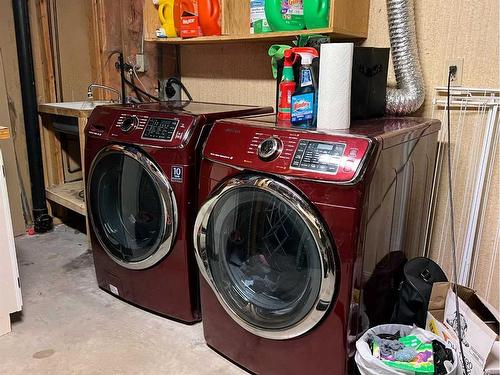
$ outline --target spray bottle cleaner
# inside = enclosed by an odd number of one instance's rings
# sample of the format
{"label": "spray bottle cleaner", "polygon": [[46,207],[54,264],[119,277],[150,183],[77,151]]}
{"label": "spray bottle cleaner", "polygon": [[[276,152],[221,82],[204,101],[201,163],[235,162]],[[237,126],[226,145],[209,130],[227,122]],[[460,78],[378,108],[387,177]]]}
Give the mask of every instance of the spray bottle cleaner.
{"label": "spray bottle cleaner", "polygon": [[313,48],[303,47],[305,48],[293,48],[293,52],[301,56],[301,66],[299,72],[299,84],[291,98],[291,126],[308,129],[314,129],[316,126],[317,102],[317,85],[312,68],[312,62],[315,57],[319,57],[317,50]]}
{"label": "spray bottle cleaner", "polygon": [[293,51],[293,49],[287,49],[284,53],[284,66],[283,70],[282,77],[279,87],[278,112],[278,120],[284,123],[285,122],[290,123],[291,115],[291,98],[296,89],[296,85],[293,68],[297,55]]}

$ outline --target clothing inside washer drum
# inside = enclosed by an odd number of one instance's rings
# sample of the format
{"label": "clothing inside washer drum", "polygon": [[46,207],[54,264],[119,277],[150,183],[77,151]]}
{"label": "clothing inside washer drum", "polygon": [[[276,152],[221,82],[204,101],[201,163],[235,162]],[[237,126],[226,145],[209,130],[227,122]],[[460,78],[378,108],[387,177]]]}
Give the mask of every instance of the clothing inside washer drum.
{"label": "clothing inside washer drum", "polygon": [[238,315],[252,325],[267,329],[279,329],[288,327],[300,321],[313,307],[321,286],[321,261],[314,238],[299,213],[283,200],[268,192],[254,187],[245,187],[228,192],[216,203],[209,220],[207,238],[207,247],[210,269],[218,290],[229,305]]}

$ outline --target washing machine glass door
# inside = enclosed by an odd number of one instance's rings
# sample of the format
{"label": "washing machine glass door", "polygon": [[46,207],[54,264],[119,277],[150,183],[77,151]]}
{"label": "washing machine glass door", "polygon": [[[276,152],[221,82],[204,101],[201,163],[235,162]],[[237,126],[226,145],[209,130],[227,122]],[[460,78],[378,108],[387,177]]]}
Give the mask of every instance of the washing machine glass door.
{"label": "washing machine glass door", "polygon": [[298,336],[312,329],[323,317],[332,301],[335,288],[335,269],[332,243],[326,230],[318,216],[308,203],[290,187],[271,178],[255,176],[245,176],[229,180],[203,205],[197,218],[194,236],[197,260],[203,275],[214,291],[222,305],[238,324],[249,331],[262,337],[274,339],[285,339]]}
{"label": "washing machine glass door", "polygon": [[175,201],[171,187],[161,170],[146,156],[133,146],[112,145],[101,151],[94,160],[90,168],[87,195],[90,219],[95,235],[104,249],[114,261],[126,268],[135,269],[144,269],[157,263],[169,252],[176,232],[177,216]]}

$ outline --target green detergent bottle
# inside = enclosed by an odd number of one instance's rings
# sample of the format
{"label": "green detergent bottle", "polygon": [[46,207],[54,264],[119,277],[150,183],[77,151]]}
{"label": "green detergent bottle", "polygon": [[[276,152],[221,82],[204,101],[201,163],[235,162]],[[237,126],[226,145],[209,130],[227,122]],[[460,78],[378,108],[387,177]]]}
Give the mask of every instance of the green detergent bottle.
{"label": "green detergent bottle", "polygon": [[330,0],[304,0],[304,18],[307,29],[325,28],[329,26]]}
{"label": "green detergent bottle", "polygon": [[266,17],[270,27],[274,31],[284,31],[301,30],[305,28],[304,15],[304,2],[308,1],[310,0],[265,0],[265,9]]}

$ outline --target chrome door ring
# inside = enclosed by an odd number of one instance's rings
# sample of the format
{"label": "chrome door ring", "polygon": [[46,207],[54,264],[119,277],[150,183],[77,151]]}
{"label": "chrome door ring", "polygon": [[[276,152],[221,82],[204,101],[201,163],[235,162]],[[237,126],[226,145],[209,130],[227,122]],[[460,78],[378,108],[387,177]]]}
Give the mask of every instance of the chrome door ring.
{"label": "chrome door ring", "polygon": [[178,217],[176,202],[172,187],[162,171],[144,154],[136,148],[132,146],[114,144],[106,147],[99,152],[93,160],[90,167],[87,184],[87,197],[91,198],[91,183],[94,170],[99,161],[111,154],[120,154],[131,158],[140,164],[151,178],[160,194],[162,209],[166,219],[170,217],[170,220],[165,220],[164,225],[160,234],[161,238],[157,250],[147,258],[143,260],[135,262],[127,262],[117,258],[106,246],[100,235],[94,220],[90,203],[87,204],[89,220],[91,222],[92,228],[101,246],[114,262],[127,269],[140,270],[148,268],[157,263],[169,253],[173,245],[177,231]]}
{"label": "chrome door ring", "polygon": [[[336,278],[335,262],[333,254],[334,248],[328,235],[327,230],[310,205],[298,194],[288,186],[272,178],[254,175],[243,175],[229,180],[213,193],[200,209],[194,227],[194,236],[195,256],[201,273],[226,311],[236,323],[249,332],[263,338],[279,340],[289,339],[300,336],[314,328],[328,311],[334,297]],[[313,308],[297,323],[289,327],[275,330],[267,329],[253,325],[240,317],[223,298],[211,274],[206,247],[208,224],[210,217],[215,206],[222,196],[231,191],[243,187],[254,187],[270,193],[287,204],[301,217],[314,239],[321,263],[322,279],[320,290]]]}

